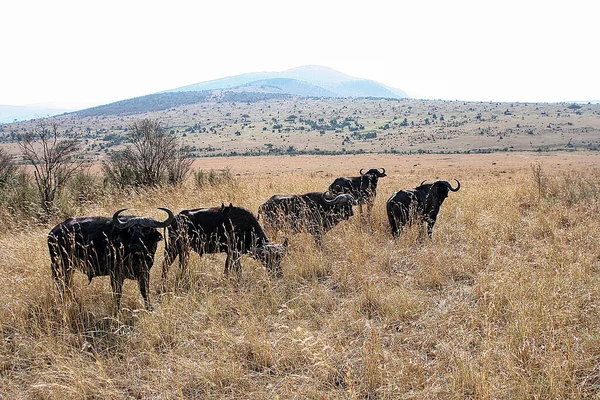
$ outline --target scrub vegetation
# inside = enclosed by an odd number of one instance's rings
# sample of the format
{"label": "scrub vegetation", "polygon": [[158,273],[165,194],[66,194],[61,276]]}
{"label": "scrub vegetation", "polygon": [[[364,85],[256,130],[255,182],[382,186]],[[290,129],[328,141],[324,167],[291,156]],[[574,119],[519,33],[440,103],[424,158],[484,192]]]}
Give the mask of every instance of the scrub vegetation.
{"label": "scrub vegetation", "polygon": [[[380,155],[210,158],[195,160],[193,173],[178,185],[120,190],[105,188],[94,169],[76,176],[63,193],[54,221],[41,222],[28,217],[27,203],[36,193],[7,192],[3,183],[0,249],[0,395],[10,399],[139,398],[475,398],[503,399],[530,398],[590,398],[600,394],[600,166],[598,153],[537,153],[458,155]],[[158,295],[164,241],[159,246],[150,282],[153,312],[145,311],[136,284],[126,281],[119,315],[112,317],[109,278],[95,278],[90,284],[81,272],[74,275],[75,301],[62,303],[52,281],[45,235],[63,216],[112,215],[117,208],[130,208],[137,214],[160,218],[158,206],[175,211],[231,203],[253,211],[273,194],[290,194],[324,190],[338,176],[355,176],[360,168],[385,167],[388,177],[380,181],[372,217],[357,214],[325,234],[321,249],[308,234],[289,234],[289,251],[283,262],[283,278],[271,278],[259,262],[246,256],[240,281],[223,276],[224,254],[191,256],[189,273],[183,282],[169,277],[168,292]],[[415,187],[424,179],[460,179],[462,189],[444,202],[431,240],[416,225],[392,239],[385,213],[385,201],[395,190]],[[267,232],[278,243],[286,232]]]}

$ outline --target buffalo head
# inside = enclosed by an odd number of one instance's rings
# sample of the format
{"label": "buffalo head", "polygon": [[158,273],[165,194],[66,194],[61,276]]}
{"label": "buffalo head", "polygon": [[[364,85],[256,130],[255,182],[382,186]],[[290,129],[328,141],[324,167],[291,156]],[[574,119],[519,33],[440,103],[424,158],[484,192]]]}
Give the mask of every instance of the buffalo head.
{"label": "buffalo head", "polygon": [[322,196],[322,200],[325,205],[332,206],[340,216],[344,219],[348,219],[355,214],[352,207],[358,204],[357,200],[350,194],[343,193],[336,196],[332,199],[329,198],[329,192],[324,192]]}
{"label": "buffalo head", "polygon": [[281,263],[284,257],[287,253],[288,239],[286,236],[282,244],[275,244],[269,243],[255,248],[254,253],[254,257],[260,261],[271,274],[277,277],[282,277],[282,272]]}
{"label": "buffalo head", "polygon": [[113,225],[120,233],[116,240],[120,242],[132,252],[145,252],[148,248],[162,239],[162,235],[155,229],[164,228],[170,225],[175,219],[173,212],[166,208],[158,208],[164,211],[168,214],[167,220],[161,221],[148,217],[125,216],[122,220],[120,214],[128,209],[120,209],[113,214],[112,221]]}
{"label": "buffalo head", "polygon": [[433,207],[438,206],[447,198],[449,191],[457,192],[460,188],[460,182],[456,179],[457,184],[456,188],[453,188],[449,182],[444,180],[437,180],[432,184],[427,194],[427,203],[433,203]]}
{"label": "buffalo head", "polygon": [[359,172],[361,176],[364,175],[368,174],[375,175],[378,177],[383,177],[387,176],[385,172],[385,168],[381,168],[381,172],[379,168],[372,168],[365,172],[362,171],[365,169],[360,169],[360,171]]}

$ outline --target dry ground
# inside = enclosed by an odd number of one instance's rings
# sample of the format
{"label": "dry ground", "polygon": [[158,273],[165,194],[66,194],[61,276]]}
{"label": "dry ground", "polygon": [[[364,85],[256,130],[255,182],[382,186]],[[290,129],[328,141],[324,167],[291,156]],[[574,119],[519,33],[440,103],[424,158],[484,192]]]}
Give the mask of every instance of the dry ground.
{"label": "dry ground", "polygon": [[[324,189],[336,176],[356,173],[360,168],[385,167],[389,176],[381,179],[374,214],[369,221],[357,215],[328,233],[320,250],[307,235],[290,235],[290,251],[283,264],[284,278],[272,280],[258,263],[247,256],[243,260],[243,275],[238,285],[222,276],[224,256],[193,257],[190,281],[169,280],[172,291],[158,298],[162,244],[152,274],[153,313],[144,312],[136,284],[126,282],[122,312],[112,319],[108,279],[98,277],[90,284],[78,273],[75,285],[79,303],[61,304],[51,282],[45,236],[50,226],[11,231],[0,235],[0,393],[4,398],[61,399],[85,398],[144,399],[199,398],[471,398],[508,399],[597,397],[600,393],[600,231],[598,224],[600,205],[600,153],[555,153],[551,155],[521,154],[414,156],[255,157],[197,160],[196,168],[211,169],[230,168],[234,179],[218,185],[196,188],[191,181],[181,188],[107,199],[85,207],[83,214],[109,215],[122,206],[134,207],[137,213],[160,216],[155,207],[166,206],[175,211],[230,202],[253,210],[273,193],[298,193]],[[416,228],[405,231],[397,241],[390,237],[384,210],[385,199],[396,189],[415,187],[422,179],[460,179],[463,188],[445,200],[431,241]],[[271,231],[270,235],[278,242],[284,233]]]}
{"label": "dry ground", "polygon": [[[84,137],[87,154],[94,159],[104,159],[114,150],[122,148],[122,142],[116,139],[125,137],[127,127],[143,118],[158,119],[168,131],[179,136],[186,145],[193,146],[195,155],[204,156],[254,153],[320,152],[417,153],[421,152],[450,153],[493,151],[600,150],[600,104],[471,102],[409,99],[405,100],[373,99],[331,99],[291,98],[251,102],[226,102],[214,101],[171,108],[166,110],[132,115],[108,115],[80,118],[75,113],[51,118],[67,136],[76,133]],[[14,145],[14,134],[33,130],[40,121],[32,121],[0,125],[0,145],[17,155],[18,151]]]}

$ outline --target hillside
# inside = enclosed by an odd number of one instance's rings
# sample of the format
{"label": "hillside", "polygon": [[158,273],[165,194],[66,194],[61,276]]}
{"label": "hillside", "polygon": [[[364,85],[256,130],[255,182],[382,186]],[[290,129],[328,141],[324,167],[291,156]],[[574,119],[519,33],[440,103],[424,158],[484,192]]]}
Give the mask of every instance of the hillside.
{"label": "hillside", "polygon": [[[125,144],[127,127],[133,122],[145,118],[158,119],[169,132],[179,136],[198,157],[224,155],[386,153],[399,154],[422,153],[463,153],[570,150],[600,150],[600,104],[536,103],[503,103],[369,98],[318,98],[296,97],[275,93],[212,91],[154,95],[51,118],[67,136],[77,135],[84,138],[89,155],[95,159],[102,159]],[[36,128],[37,120],[0,125],[0,143],[13,151],[16,134]],[[151,108],[154,102],[161,103],[154,111],[138,112]],[[142,102],[149,103],[138,109]]]}

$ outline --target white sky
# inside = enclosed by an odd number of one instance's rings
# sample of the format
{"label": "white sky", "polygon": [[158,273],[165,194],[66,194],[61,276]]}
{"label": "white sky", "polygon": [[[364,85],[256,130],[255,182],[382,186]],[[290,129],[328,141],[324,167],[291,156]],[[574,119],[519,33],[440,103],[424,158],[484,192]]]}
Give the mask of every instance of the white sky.
{"label": "white sky", "polygon": [[313,1],[258,0],[134,1],[6,0],[0,9],[0,105],[21,105],[45,102],[81,107],[101,104],[246,72],[279,71],[303,65],[323,65],[355,77],[371,79],[405,91],[412,97],[456,100],[509,101],[567,101],[600,99],[600,0],[541,1],[428,0]]}

